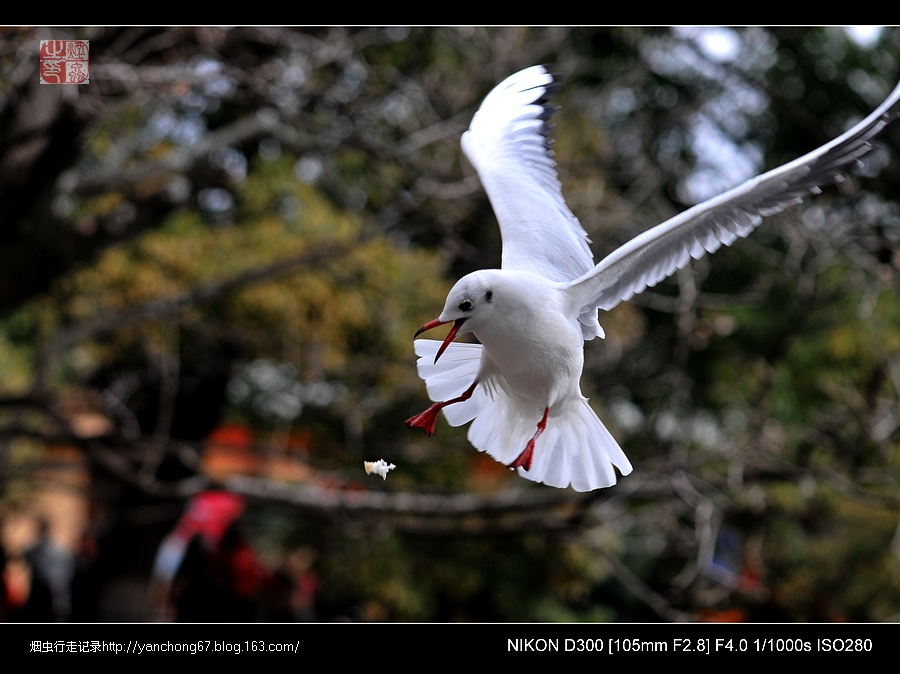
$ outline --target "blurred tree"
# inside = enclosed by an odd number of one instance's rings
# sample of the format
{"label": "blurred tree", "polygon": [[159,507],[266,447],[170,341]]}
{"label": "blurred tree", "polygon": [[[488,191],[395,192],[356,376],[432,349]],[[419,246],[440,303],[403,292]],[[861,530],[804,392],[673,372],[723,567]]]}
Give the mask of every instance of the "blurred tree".
{"label": "blurred tree", "polygon": [[[52,447],[76,446],[91,464],[95,525],[103,535],[100,604],[122,574],[146,579],[154,550],[190,496],[215,485],[245,495],[256,543],[274,560],[295,550],[315,551],[315,617],[378,620],[693,620],[698,619],[889,620],[900,613],[900,563],[897,552],[900,316],[896,302],[900,219],[890,186],[900,182],[900,164],[885,150],[876,151],[857,176],[767,223],[748,239],[697,263],[602,318],[608,338],[587,348],[584,386],[635,464],[635,472],[611,490],[583,495],[528,484],[470,448],[463,430],[440,425],[434,438],[406,432],[400,423],[425,402],[410,343],[414,329],[436,313],[453,278],[499,262],[499,231],[474,173],[461,157],[458,139],[484,95],[504,76],[533,63],[550,63],[563,79],[555,137],[565,195],[593,239],[597,258],[678,211],[814,148],[875,107],[900,77],[900,30],[886,29],[864,36],[842,28],[229,28],[92,27],[0,30],[0,504],[10,511],[28,504],[38,469]],[[77,87],[37,85],[37,43],[42,38],[90,39],[91,82]],[[209,471],[214,438],[236,436],[254,459],[245,476]],[[398,465],[385,481],[365,478],[360,462],[383,457]],[[881,138],[887,149],[900,148],[900,124]]]}

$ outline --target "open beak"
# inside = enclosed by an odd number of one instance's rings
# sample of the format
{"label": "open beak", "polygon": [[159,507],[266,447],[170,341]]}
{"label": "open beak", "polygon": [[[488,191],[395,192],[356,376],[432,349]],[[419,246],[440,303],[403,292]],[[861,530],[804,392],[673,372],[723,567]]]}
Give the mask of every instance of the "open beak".
{"label": "open beak", "polygon": [[[460,328],[466,320],[466,318],[459,318],[454,323],[437,352],[433,362],[436,363],[448,346],[455,338]],[[414,337],[416,337],[423,332],[439,326],[449,322],[436,319],[418,329]]]}

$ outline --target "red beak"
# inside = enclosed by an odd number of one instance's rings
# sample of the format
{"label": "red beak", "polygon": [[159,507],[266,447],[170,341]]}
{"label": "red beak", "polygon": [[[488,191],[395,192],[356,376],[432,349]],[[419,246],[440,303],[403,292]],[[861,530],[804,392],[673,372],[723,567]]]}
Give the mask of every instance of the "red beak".
{"label": "red beak", "polygon": [[[454,323],[437,352],[433,362],[436,363],[448,346],[455,338],[460,328],[466,320],[466,318],[459,318]],[[442,321],[435,319],[418,329],[414,337],[416,337],[423,332],[444,324],[450,321]]]}

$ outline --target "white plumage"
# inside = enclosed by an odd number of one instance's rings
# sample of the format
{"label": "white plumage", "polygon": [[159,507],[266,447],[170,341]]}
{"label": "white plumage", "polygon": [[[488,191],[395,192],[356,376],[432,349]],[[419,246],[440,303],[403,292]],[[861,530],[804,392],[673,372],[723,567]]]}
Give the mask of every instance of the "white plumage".
{"label": "white plumage", "polygon": [[[503,243],[501,270],[480,270],[462,278],[450,291],[442,313],[415,334],[449,322],[455,323],[444,341],[415,339],[418,372],[434,405],[405,422],[432,434],[440,410],[453,427],[470,422],[469,442],[530,480],[585,491],[614,485],[617,469],[624,476],[633,468],[618,444],[588,404],[580,389],[584,341],[604,334],[598,322],[598,309],[609,310],[667,277],[691,261],[749,234],[763,219],[819,191],[819,186],[836,180],[871,149],[871,140],[892,119],[891,112],[900,99],[900,84],[872,114],[833,141],[808,154],[696,206],[632,239],[595,265],[586,233],[564,201],[548,141],[550,108],[545,104],[557,85],[544,66],[533,66],[509,77],[491,91],[462,137],[462,148],[477,171],[499,222]],[[454,343],[456,335],[472,331],[481,344]]]}

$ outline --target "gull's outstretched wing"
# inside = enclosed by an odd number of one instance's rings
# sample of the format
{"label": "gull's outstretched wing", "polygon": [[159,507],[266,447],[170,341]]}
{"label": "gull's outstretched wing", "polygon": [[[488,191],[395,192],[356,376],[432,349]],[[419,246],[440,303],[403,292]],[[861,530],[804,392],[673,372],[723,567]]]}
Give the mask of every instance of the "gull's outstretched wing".
{"label": "gull's outstretched wing", "polygon": [[569,281],[582,275],[593,267],[593,258],[585,232],[564,201],[548,134],[550,129],[549,119],[556,109],[547,105],[547,100],[558,88],[552,75],[542,66],[533,66],[511,76],[495,87],[486,97],[461,140],[463,150],[475,168],[487,193],[500,226],[503,241],[502,268],[534,271],[554,281]]}
{"label": "gull's outstretched wing", "polygon": [[698,205],[639,235],[604,258],[589,272],[565,286],[578,306],[608,310],[666,278],[689,262],[747,235],[766,217],[800,202],[808,195],[818,193],[821,185],[837,181],[872,148],[872,140],[895,116],[894,108],[900,100],[900,83],[873,113],[845,133],[823,146],[785,165],[765,173]]}
{"label": "gull's outstretched wing", "polygon": [[[549,119],[555,110],[546,102],[558,88],[553,76],[542,66],[533,66],[511,76],[495,87],[486,97],[461,140],[463,150],[477,171],[498,220],[502,237],[502,269],[530,270],[556,282],[570,281],[581,276],[593,268],[593,258],[586,233],[564,201],[549,138]],[[581,320],[586,340],[602,334],[595,312],[586,312]]]}

